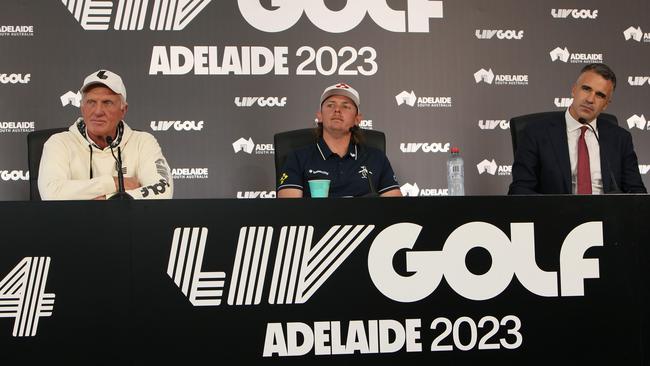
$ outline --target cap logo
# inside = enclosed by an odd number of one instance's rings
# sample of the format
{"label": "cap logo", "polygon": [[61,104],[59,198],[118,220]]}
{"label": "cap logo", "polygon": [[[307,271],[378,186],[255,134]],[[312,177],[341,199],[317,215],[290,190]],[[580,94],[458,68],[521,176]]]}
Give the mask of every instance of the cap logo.
{"label": "cap logo", "polygon": [[102,70],[100,71],[95,75],[99,78],[103,80],[107,79],[108,77],[108,76],[104,74],[106,74],[106,70]]}
{"label": "cap logo", "polygon": [[335,86],[337,88],[345,89],[349,89],[350,87],[350,86],[344,83],[340,83]]}

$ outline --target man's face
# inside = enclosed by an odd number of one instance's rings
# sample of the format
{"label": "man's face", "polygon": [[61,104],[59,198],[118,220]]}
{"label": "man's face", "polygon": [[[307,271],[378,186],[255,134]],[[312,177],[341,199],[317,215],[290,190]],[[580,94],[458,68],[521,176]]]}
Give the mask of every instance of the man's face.
{"label": "man's face", "polygon": [[81,109],[81,113],[85,123],[87,132],[90,138],[101,146],[102,146],[106,136],[115,137],[117,125],[124,118],[128,106],[122,104],[121,97],[110,89],[101,85],[96,86],[91,86],[86,92],[82,101]]}
{"label": "man's face", "polygon": [[573,102],[569,109],[571,115],[577,120],[583,118],[589,122],[596,118],[600,113],[606,109],[611,99],[613,91],[613,83],[609,80],[605,79],[594,71],[588,71],[581,74],[578,78],[572,89]]}
{"label": "man's face", "polygon": [[320,112],[317,112],[317,116],[318,120],[323,122],[323,130],[331,134],[349,133],[350,128],[360,123],[362,115],[358,114],[357,107],[351,99],[345,96],[333,95],[326,99],[322,104]]}

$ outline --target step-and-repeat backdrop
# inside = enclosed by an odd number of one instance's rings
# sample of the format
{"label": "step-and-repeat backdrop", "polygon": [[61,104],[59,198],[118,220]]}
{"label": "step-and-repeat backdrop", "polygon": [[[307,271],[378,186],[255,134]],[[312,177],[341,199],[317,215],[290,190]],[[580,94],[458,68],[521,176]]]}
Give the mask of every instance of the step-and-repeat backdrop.
{"label": "step-and-repeat backdrop", "polygon": [[352,84],[361,94],[362,127],[387,133],[387,152],[405,195],[446,195],[445,163],[451,146],[458,146],[465,161],[466,192],[473,195],[504,194],[511,179],[512,151],[508,119],[527,113],[565,109],[571,103],[570,89],[580,69],[589,62],[605,62],[617,72],[618,85],[608,112],[617,115],[620,125],[632,133],[643,178],[649,186],[650,142],[650,3],[646,0],[612,1],[534,1],[323,0],[110,0],[3,0],[0,21],[0,200],[28,200],[28,180],[26,136],[29,131],[70,125],[79,115],[79,88],[84,77],[97,69],[107,68],[123,76],[128,92],[129,110],[126,120],[131,127],[152,133],[158,139],[174,172],[176,198],[274,198],[273,133],[312,126],[321,91],[337,81]]}

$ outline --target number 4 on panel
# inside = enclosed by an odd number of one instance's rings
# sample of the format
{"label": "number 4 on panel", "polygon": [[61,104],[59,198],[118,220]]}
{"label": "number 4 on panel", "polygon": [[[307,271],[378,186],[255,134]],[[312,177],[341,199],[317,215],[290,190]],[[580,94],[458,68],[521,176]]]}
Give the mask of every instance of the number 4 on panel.
{"label": "number 4 on panel", "polygon": [[50,257],[24,257],[0,282],[0,318],[15,318],[13,332],[13,337],[32,337],[36,335],[38,324],[40,317],[48,317],[52,315],[55,298],[55,293],[44,293],[49,270]]}

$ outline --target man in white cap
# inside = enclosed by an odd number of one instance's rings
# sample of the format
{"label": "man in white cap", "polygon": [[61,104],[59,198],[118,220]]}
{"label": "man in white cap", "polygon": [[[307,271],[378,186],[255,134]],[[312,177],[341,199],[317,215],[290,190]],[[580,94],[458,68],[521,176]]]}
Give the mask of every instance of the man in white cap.
{"label": "man in white cap", "polygon": [[284,198],[312,197],[308,181],[315,179],[326,179],[330,181],[329,197],[357,197],[375,193],[381,196],[401,196],[399,186],[389,161],[382,151],[362,144],[358,126],[363,116],[359,112],[360,100],[359,93],[346,83],[339,83],[326,88],[320,97],[320,109],[316,114],[318,125],[317,129],[318,139],[314,144],[291,152],[288,156],[277,187],[277,197]]}
{"label": "man in white cap", "polygon": [[45,200],[67,200],[108,199],[118,191],[118,174],[114,154],[121,155],[125,192],[136,199],[150,199],[173,198],[173,184],[170,169],[155,138],[151,134],[132,130],[123,120],[128,108],[126,90],[120,76],[108,70],[99,70],[86,77],[80,90],[82,97],[80,110],[82,117],[76,120],[66,132],[55,134],[45,143],[39,169],[38,185],[41,198]]}

